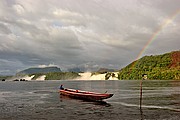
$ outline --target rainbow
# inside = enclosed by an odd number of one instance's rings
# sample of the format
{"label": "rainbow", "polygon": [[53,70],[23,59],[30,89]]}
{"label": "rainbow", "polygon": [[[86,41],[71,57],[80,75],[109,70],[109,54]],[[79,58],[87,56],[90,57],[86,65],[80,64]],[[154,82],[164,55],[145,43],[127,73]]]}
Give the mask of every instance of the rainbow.
{"label": "rainbow", "polygon": [[162,22],[162,23],[157,29],[146,43],[145,45],[140,52],[135,60],[138,60],[142,55],[148,47],[153,41],[153,40],[157,39],[156,38],[160,33],[168,24],[172,23],[172,22],[177,16],[180,12],[180,9],[176,10],[175,12]]}
{"label": "rainbow", "polygon": [[[172,23],[172,22],[178,15],[179,13],[180,15],[180,9],[177,10],[166,19],[162,22],[162,23],[152,35],[150,38],[149,40],[148,38],[148,40],[142,49],[139,53],[135,60],[136,61],[139,59],[148,47],[153,41],[154,40],[155,40],[160,33],[168,24]],[[137,62],[134,62],[131,68],[132,69],[136,63]]]}

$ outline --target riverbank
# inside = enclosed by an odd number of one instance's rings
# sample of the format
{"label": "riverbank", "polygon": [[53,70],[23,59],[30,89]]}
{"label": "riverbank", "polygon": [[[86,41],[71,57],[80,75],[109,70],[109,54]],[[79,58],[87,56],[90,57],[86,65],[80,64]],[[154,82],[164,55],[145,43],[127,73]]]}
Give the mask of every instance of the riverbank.
{"label": "riverbank", "polygon": [[[17,81],[24,80],[22,81],[38,80],[38,81],[41,80],[41,81],[44,80],[118,80],[118,72],[101,73],[98,73],[94,74],[90,72],[86,72],[84,73],[75,73],[69,74],[71,73],[65,74],[57,74],[59,73],[49,75],[47,74],[28,75],[14,76],[10,78],[9,78],[6,80],[13,81]],[[75,77],[74,74],[77,74]],[[108,78],[107,76],[108,73]],[[58,79],[59,78],[61,79]]]}
{"label": "riverbank", "polygon": [[46,75],[42,75],[38,77],[35,79],[34,80],[35,75],[29,75],[31,76],[27,75],[23,75],[25,76],[14,76],[7,79],[7,81],[24,81],[37,80],[37,81],[41,80],[45,80]]}

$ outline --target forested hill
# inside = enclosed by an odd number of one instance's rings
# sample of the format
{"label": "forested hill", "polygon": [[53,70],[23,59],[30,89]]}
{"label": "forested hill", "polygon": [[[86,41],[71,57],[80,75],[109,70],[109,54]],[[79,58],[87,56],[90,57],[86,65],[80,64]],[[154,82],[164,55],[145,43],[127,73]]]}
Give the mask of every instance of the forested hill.
{"label": "forested hill", "polygon": [[17,75],[22,74],[30,74],[39,73],[43,73],[56,72],[61,72],[61,69],[57,67],[46,67],[44,68],[29,68],[24,70],[17,73]]}
{"label": "forested hill", "polygon": [[124,68],[120,70],[118,78],[120,79],[127,80],[138,79],[142,79],[142,75],[147,73],[148,79],[153,80],[180,80],[180,51],[175,51],[173,52],[168,53],[161,55],[149,56],[145,56],[138,60],[133,62]]}

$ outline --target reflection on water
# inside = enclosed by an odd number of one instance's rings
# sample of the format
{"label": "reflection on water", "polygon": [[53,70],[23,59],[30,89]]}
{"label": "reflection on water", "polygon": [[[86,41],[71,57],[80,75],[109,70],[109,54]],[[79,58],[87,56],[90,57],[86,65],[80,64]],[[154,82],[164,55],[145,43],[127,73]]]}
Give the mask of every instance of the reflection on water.
{"label": "reflection on water", "polygon": [[[180,81],[143,81],[142,108],[141,110],[139,107],[139,93],[140,89],[139,85],[140,81],[135,81],[129,80],[131,81],[50,81],[38,82],[34,81],[30,82],[0,82],[0,119],[5,120],[13,119],[13,120],[36,119],[45,119],[52,120],[56,119],[69,120],[82,120],[89,119],[110,120],[114,119],[115,120],[124,119],[128,120],[149,119],[158,119],[162,120],[166,119],[175,120],[180,118]],[[85,90],[89,91],[102,92],[108,91],[108,93],[114,93],[113,97],[108,99],[103,102],[97,102],[85,101],[77,99],[73,99],[68,97],[59,95],[58,87],[62,83],[65,87],[69,88]]]}
{"label": "reflection on water", "polygon": [[73,101],[81,103],[86,103],[90,104],[103,106],[107,107],[111,106],[111,104],[105,101],[92,101],[77,99],[66,96],[62,95],[60,95],[60,101],[62,102],[66,101],[67,103],[67,101],[72,102]]}

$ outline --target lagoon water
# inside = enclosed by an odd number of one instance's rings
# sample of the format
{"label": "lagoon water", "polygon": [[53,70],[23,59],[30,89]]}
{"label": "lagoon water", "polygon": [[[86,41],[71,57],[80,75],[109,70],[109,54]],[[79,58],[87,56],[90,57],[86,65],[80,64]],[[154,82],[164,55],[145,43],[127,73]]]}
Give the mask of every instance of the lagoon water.
{"label": "lagoon water", "polygon": [[[0,82],[0,120],[65,120],[142,120],[140,119],[149,120],[180,120],[180,81],[167,81],[149,80],[143,81],[143,96],[142,107],[141,111],[139,107],[140,85],[140,81],[134,80],[110,81],[100,80],[102,81],[70,81],[65,80],[61,81],[39,81],[17,82],[8,81],[4,82]],[[100,92],[104,93],[106,90],[109,93],[114,93],[113,97],[106,100],[106,102],[102,103],[86,101],[60,96],[58,92],[58,87],[62,83],[64,87],[84,90]]]}

